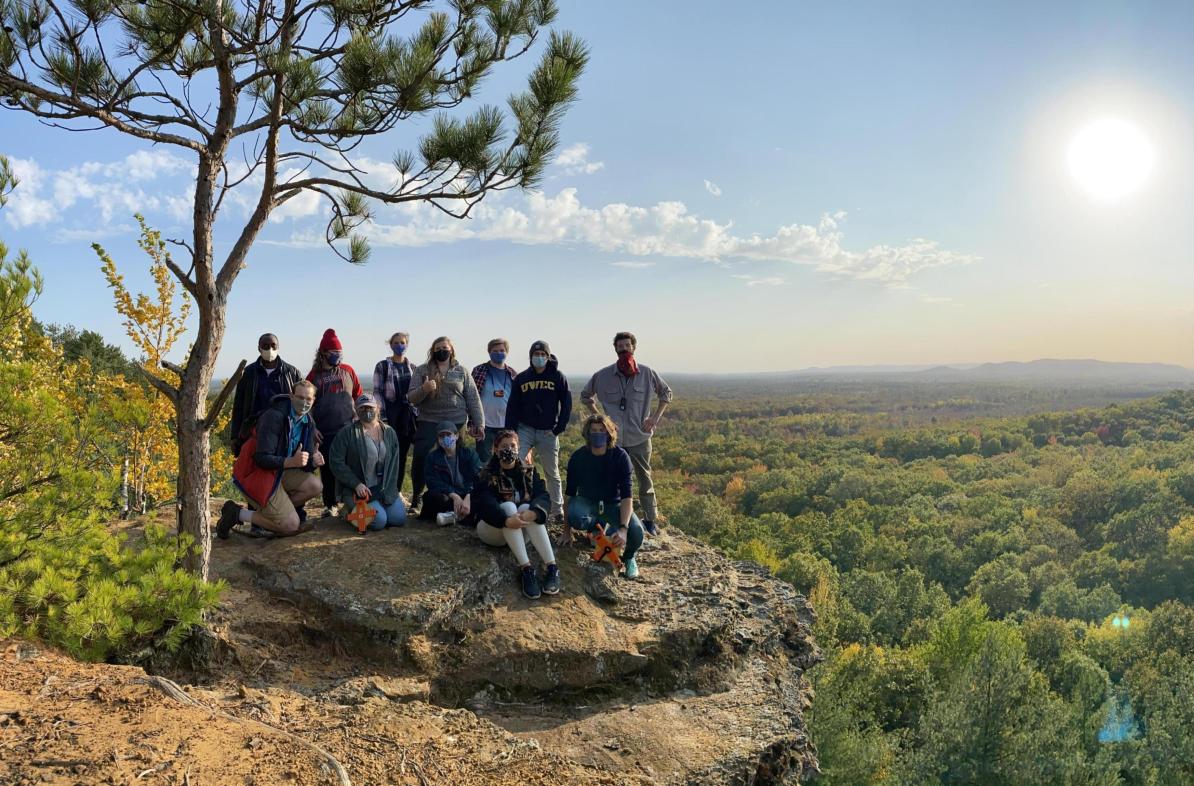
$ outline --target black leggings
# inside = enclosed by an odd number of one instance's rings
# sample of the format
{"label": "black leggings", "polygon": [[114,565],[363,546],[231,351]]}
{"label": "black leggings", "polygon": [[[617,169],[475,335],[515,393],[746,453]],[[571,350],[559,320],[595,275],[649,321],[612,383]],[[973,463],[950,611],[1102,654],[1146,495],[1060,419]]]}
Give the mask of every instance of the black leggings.
{"label": "black leggings", "polygon": [[419,516],[422,519],[432,519],[438,514],[444,512],[452,512],[454,508],[452,500],[448,495],[442,493],[429,491],[423,494],[422,499]]}

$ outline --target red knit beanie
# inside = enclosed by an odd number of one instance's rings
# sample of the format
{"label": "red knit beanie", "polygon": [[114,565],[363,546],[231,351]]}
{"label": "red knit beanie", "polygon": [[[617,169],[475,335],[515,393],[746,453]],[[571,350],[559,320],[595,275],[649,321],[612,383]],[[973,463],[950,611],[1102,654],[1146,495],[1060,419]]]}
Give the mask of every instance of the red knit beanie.
{"label": "red knit beanie", "polygon": [[318,349],[322,352],[331,351],[342,351],[342,345],[333,328],[329,328],[324,333]]}

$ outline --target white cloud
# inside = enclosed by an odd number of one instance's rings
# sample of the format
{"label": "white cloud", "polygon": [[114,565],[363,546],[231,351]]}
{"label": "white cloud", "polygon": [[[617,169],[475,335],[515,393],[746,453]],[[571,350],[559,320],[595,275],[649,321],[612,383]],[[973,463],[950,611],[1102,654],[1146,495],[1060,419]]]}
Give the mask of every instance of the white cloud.
{"label": "white cloud", "polygon": [[[666,201],[647,207],[616,203],[594,208],[582,205],[576,188],[568,187],[552,195],[533,191],[519,199],[508,194],[491,196],[475,208],[470,221],[457,221],[426,207],[407,206],[398,211],[387,210],[379,213],[380,222],[363,228],[376,245],[417,246],[470,239],[512,242],[531,245],[576,243],[609,252],[643,256],[662,256],[696,259],[724,265],[740,260],[778,262],[810,266],[828,275],[878,283],[890,287],[905,286],[908,279],[927,269],[971,263],[978,258],[940,248],[935,241],[914,238],[903,245],[880,245],[857,251],[846,248],[841,226],[845,212],[826,213],[816,224],[788,224],[769,234],[735,235],[732,223],[720,223],[691,214],[682,202]],[[305,245],[311,237],[291,238],[295,245]],[[400,223],[385,223],[386,218],[402,219]]]}
{"label": "white cloud", "polygon": [[[497,241],[531,245],[577,245],[643,260],[623,259],[614,265],[628,269],[648,267],[655,257],[689,258],[723,266],[752,261],[808,266],[827,275],[876,283],[888,287],[907,287],[911,277],[933,268],[968,264],[978,258],[942,248],[934,241],[921,238],[855,250],[847,247],[843,230],[845,212],[826,213],[814,224],[791,223],[766,234],[735,232],[733,222],[720,222],[691,213],[682,201],[661,201],[647,207],[617,202],[593,207],[583,204],[575,186],[554,192],[505,192],[492,194],[474,208],[469,220],[456,220],[427,205],[413,202],[391,207],[377,206],[377,220],[361,227],[376,246],[422,246],[469,240]],[[194,188],[189,164],[181,157],[155,151],[142,155],[135,154],[109,164],[90,162],[66,170],[47,171],[31,160],[14,159],[12,163],[22,181],[5,212],[9,223],[18,227],[55,222],[71,207],[87,210],[87,221],[73,222],[78,227],[93,222],[98,230],[133,213],[160,211],[184,225],[191,216]],[[322,245],[325,208],[317,194],[303,194],[284,204],[272,218],[277,223],[292,220],[294,229],[289,239],[271,238],[262,241],[295,247]],[[223,210],[247,214],[255,203],[262,173],[255,172],[226,198]],[[390,162],[360,160],[361,178],[378,188],[393,188],[396,174]],[[565,168],[590,167],[588,145],[578,143],[565,149],[556,162]],[[148,194],[141,186],[160,174],[178,174]],[[780,285],[779,276],[751,278],[749,286]],[[244,165],[229,163],[231,181],[245,175]],[[282,172],[282,180],[298,175],[298,168]]]}
{"label": "white cloud", "polygon": [[19,183],[3,211],[9,224],[17,228],[54,221],[58,218],[59,208],[50,200],[41,198],[40,191],[47,179],[47,174],[34,160],[11,158],[10,162],[13,172]]}
{"label": "white cloud", "polygon": [[575,143],[561,150],[554,163],[563,168],[564,173],[569,175],[584,174],[592,174],[604,168],[604,162],[598,161],[589,161],[590,147],[587,143]]}
{"label": "white cloud", "polygon": [[[32,160],[12,159],[12,165],[20,182],[6,210],[8,224],[18,227],[59,221],[65,211],[77,205],[86,205],[91,219],[97,214],[105,225],[116,215],[125,216],[158,208],[163,202],[157,195],[147,193],[139,186],[130,186],[132,182],[155,179],[158,175],[180,172],[189,166],[183,158],[161,151],[133,153],[116,162],[85,162],[77,166],[60,170],[46,170]],[[59,239],[69,238],[71,229],[57,235]]]}
{"label": "white cloud", "polygon": [[705,178],[704,183],[705,190],[713,196],[719,198],[722,194],[722,190],[718,185]]}
{"label": "white cloud", "polygon": [[925,303],[932,304],[939,304],[952,302],[953,298],[946,296],[942,296],[922,295],[920,299]]}
{"label": "white cloud", "polygon": [[736,274],[733,277],[744,281],[748,287],[763,286],[780,286],[785,283],[783,278],[778,276],[759,277],[743,274]]}
{"label": "white cloud", "polygon": [[657,263],[649,261],[635,261],[628,260],[624,261],[610,262],[611,266],[629,269],[641,269],[654,266]]}

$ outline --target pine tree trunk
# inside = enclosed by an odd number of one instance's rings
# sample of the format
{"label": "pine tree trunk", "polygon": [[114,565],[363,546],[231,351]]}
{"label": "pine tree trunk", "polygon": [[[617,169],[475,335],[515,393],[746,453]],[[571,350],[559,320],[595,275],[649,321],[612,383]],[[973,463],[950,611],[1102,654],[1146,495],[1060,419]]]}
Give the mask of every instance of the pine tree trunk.
{"label": "pine tree trunk", "polygon": [[185,389],[180,391],[178,440],[179,450],[179,477],[178,481],[179,531],[189,533],[195,542],[182,563],[186,569],[206,580],[209,575],[211,551],[210,524],[210,448],[207,430],[202,426],[206,407],[205,396],[190,395]]}
{"label": "pine tree trunk", "polygon": [[225,326],[224,299],[214,294],[208,298],[198,298],[199,322],[196,338],[181,378],[176,406],[179,456],[178,496],[179,516],[179,531],[192,535],[195,544],[182,563],[185,568],[205,580],[209,578],[211,551],[210,478],[211,474],[209,428],[206,423],[208,394]]}

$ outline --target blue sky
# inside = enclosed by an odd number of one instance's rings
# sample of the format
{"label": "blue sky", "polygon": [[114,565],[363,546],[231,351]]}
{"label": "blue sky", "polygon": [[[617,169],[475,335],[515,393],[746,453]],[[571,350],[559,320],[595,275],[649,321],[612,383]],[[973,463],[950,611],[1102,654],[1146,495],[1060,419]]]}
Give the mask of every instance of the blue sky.
{"label": "blue sky", "polygon": [[[550,339],[565,371],[580,375],[612,360],[612,333],[625,328],[638,333],[642,360],[665,371],[747,371],[863,363],[925,363],[1068,357],[1194,363],[1186,338],[1194,324],[1192,247],[1194,88],[1194,6],[1177,3],[953,3],[643,2],[562,0],[559,26],[579,33],[592,48],[592,61],[562,131],[563,150],[537,195],[507,194],[486,202],[473,221],[448,223],[422,211],[380,212],[370,264],[354,269],[309,238],[322,232],[322,207],[296,203],[266,231],[234,289],[220,373],[253,354],[256,335],[269,329],[281,335],[283,356],[305,367],[325,327],[336,327],[352,364],[369,370],[394,330],[408,330],[420,356],[436,335],[449,334],[466,362],[480,362],[491,336],[508,335],[520,360],[532,339]],[[130,215],[138,208],[168,236],[182,236],[191,171],[186,156],[107,133],[68,134],[0,109],[0,151],[14,158],[25,182],[0,217],[0,238],[30,251],[48,281],[37,315],[123,338],[89,243],[98,239],[113,253],[133,285],[148,286]],[[1107,115],[1137,126],[1152,143],[1156,164],[1138,193],[1109,204],[1085,194],[1066,170],[1066,147],[1079,128]],[[497,104],[520,85],[529,62],[501,69],[485,86],[481,99]],[[415,135],[405,130],[362,149],[369,162],[384,162]]]}

